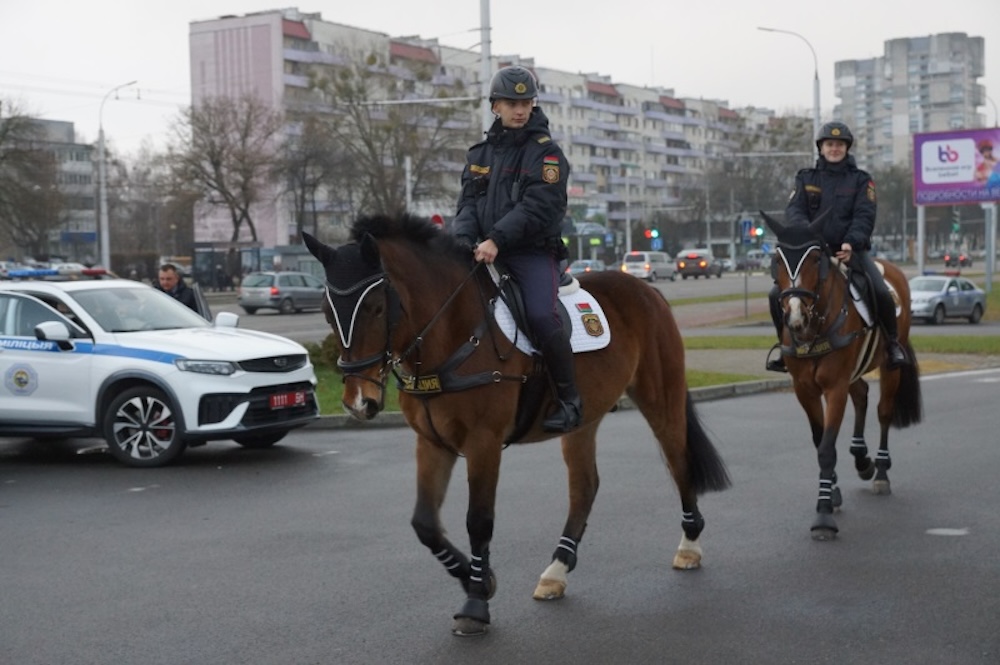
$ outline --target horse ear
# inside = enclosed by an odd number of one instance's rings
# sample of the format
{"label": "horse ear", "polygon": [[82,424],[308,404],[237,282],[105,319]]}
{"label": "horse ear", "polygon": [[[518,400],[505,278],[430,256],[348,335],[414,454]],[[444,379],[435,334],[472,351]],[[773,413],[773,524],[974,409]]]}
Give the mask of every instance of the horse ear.
{"label": "horse ear", "polygon": [[322,264],[326,265],[328,261],[332,261],[336,254],[336,250],[323,243],[308,233],[303,231],[302,235],[305,245],[312,255],[319,260]]}
{"label": "horse ear", "polygon": [[768,227],[774,232],[776,236],[780,236],[783,231],[785,227],[775,220],[762,210],[759,211]]}
{"label": "horse ear", "polygon": [[816,219],[809,223],[808,228],[818,237],[822,237],[822,225],[823,219],[830,211],[830,209],[827,209],[820,214]]}
{"label": "horse ear", "polygon": [[380,261],[380,257],[376,241],[371,234],[366,233],[361,240],[360,244],[361,256],[363,260],[370,264],[377,265]]}

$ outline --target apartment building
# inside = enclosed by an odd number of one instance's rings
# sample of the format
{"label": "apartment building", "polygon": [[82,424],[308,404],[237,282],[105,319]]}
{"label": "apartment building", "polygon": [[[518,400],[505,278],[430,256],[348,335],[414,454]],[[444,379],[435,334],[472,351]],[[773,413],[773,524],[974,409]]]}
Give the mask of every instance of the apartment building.
{"label": "apartment building", "polygon": [[[492,58],[491,71],[511,63],[530,67],[539,81],[539,103],[550,119],[552,130],[572,165],[570,200],[576,215],[597,214],[617,233],[616,241],[620,246],[625,220],[637,226],[654,214],[678,210],[685,189],[700,188],[700,176],[735,146],[734,136],[742,130],[740,116],[723,102],[680,98],[671,90],[614,83],[606,75],[563,72],[536,65],[532,58],[501,54]],[[389,70],[399,76],[407,95],[433,97],[441,86],[459,87],[476,95],[482,86],[480,54],[416,37],[393,37],[380,32],[324,21],[319,13],[303,13],[293,8],[195,22],[189,27],[193,102],[217,95],[236,96],[252,90],[281,111],[324,110],[323,96],[309,84],[318,68],[336,68],[380,52],[391,65]],[[454,151],[440,160],[441,176],[452,182],[452,194],[432,200],[414,200],[411,207],[419,213],[451,212],[457,194],[463,155],[471,137],[481,136],[482,110],[472,109],[466,122],[456,125]],[[279,198],[256,211],[255,222],[262,245],[271,247],[287,243],[292,225],[287,206]],[[231,229],[225,217],[203,211],[196,223],[196,241],[228,241]],[[328,224],[337,224],[336,203],[330,202],[324,218]],[[430,75],[414,78],[413,71],[426,71]]]}
{"label": "apartment building", "polygon": [[54,157],[57,165],[56,186],[62,196],[63,205],[58,226],[49,233],[48,252],[50,256],[57,256],[67,260],[91,264],[99,260],[96,205],[96,162],[93,157],[94,146],[76,142],[75,128],[73,122],[35,119],[31,122],[38,127],[37,133],[32,142],[35,148],[51,153]]}
{"label": "apartment building", "polygon": [[[678,95],[674,90],[615,82],[605,75],[549,69],[522,55],[494,55],[489,71],[511,63],[530,67],[539,81],[539,102],[572,166],[569,190],[573,219],[593,217],[605,224],[617,252],[622,248],[626,222],[636,232],[644,226],[690,220],[691,215],[732,213],[693,205],[692,201],[707,201],[706,174],[718,171],[744,145],[754,145],[753,137],[777,127],[804,127],[808,119],[776,119],[770,109],[732,109],[726,101]],[[306,13],[290,8],[191,23],[190,38],[193,102],[215,95],[237,95],[253,90],[285,112],[323,112],[331,103],[311,82],[317,73],[364,61],[376,52],[387,65],[387,74],[398,77],[402,94],[414,100],[442,95],[444,90],[463,90],[474,96],[482,89],[480,54],[418,37],[394,37],[381,32],[325,21],[319,13]],[[986,96],[975,80],[983,75],[983,38],[953,33],[887,41],[882,58],[836,62],[836,93],[840,100],[832,116],[847,122],[857,136],[858,161],[869,169],[908,163],[913,132],[980,126],[983,119],[974,113]],[[454,142],[436,164],[441,181],[452,188],[447,195],[412,200],[409,207],[420,214],[452,212],[465,148],[482,132],[483,110],[470,105],[465,120],[452,123]],[[269,248],[291,242],[291,206],[279,197],[256,212],[255,220],[262,245]],[[196,224],[196,240],[225,241],[232,232],[226,217],[203,215]],[[350,221],[333,198],[319,205],[323,225],[336,226]],[[713,242],[710,225],[696,240]],[[814,156],[804,151],[801,166],[811,164]]]}
{"label": "apartment building", "polygon": [[855,133],[857,142],[856,157],[869,169],[911,164],[912,133],[985,127],[985,118],[976,112],[976,108],[985,104],[985,90],[976,80],[985,74],[984,39],[961,33],[943,33],[929,36],[893,39],[885,42],[883,56],[869,59],[835,62],[835,90],[840,102],[836,105],[833,116],[847,123]]}

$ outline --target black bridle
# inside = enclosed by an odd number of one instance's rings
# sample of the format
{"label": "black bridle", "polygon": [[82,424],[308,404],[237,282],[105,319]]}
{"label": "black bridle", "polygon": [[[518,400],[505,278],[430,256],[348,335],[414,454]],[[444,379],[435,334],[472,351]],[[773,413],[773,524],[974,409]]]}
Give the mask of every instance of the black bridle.
{"label": "black bridle", "polygon": [[[387,368],[391,360],[390,343],[391,337],[400,315],[398,297],[390,286],[384,271],[369,276],[344,289],[339,288],[326,281],[326,296],[341,342],[342,354],[336,362],[343,373],[343,380],[352,377],[371,382],[379,386],[380,390],[379,409],[384,405],[384,398]],[[378,291],[382,292],[387,308],[384,346],[382,350],[367,357],[356,360],[344,360],[343,353],[349,351],[353,342],[358,313],[366,297]],[[381,364],[378,379],[372,379],[361,372],[379,364]],[[350,306],[348,312],[339,311],[334,301],[334,295]]]}
{"label": "black bridle", "polygon": [[[833,302],[830,298],[824,306],[821,288],[827,282],[832,261],[832,255],[827,245],[817,241],[809,241],[798,245],[778,244],[775,261],[781,261],[792,284],[780,292],[779,299],[783,312],[785,327],[791,337],[791,347],[783,347],[783,353],[799,357],[818,356],[846,346],[864,332],[864,328],[846,334],[841,331],[847,320],[851,298],[847,279],[838,279],[843,290],[841,305],[834,318],[831,309]],[[803,300],[807,327],[813,334],[812,339],[804,341],[798,339],[788,324],[787,301],[794,297]],[[802,270],[811,256],[815,256],[819,275],[814,288],[805,288],[800,283]]]}

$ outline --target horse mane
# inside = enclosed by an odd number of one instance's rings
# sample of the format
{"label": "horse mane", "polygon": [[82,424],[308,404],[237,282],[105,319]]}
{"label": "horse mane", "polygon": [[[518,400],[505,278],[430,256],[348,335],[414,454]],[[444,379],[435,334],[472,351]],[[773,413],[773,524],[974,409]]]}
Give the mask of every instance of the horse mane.
{"label": "horse mane", "polygon": [[443,257],[459,263],[466,267],[472,264],[472,254],[469,247],[457,241],[453,235],[432,222],[427,218],[408,213],[392,216],[384,214],[364,215],[356,219],[351,228],[351,240],[360,243],[367,235],[377,240],[398,240],[416,245],[425,258],[435,257]]}

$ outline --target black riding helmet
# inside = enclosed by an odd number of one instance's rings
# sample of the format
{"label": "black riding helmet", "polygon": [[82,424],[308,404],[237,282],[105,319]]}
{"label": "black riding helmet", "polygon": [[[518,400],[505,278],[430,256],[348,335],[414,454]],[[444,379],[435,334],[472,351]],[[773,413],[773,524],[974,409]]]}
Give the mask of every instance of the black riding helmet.
{"label": "black riding helmet", "polygon": [[509,99],[513,100],[534,99],[537,95],[537,86],[534,75],[524,67],[515,65],[502,68],[495,73],[491,81],[489,100],[491,104],[498,99]]}
{"label": "black riding helmet", "polygon": [[819,134],[816,139],[816,145],[819,150],[823,141],[828,139],[841,140],[845,142],[849,151],[853,143],[853,136],[847,125],[841,122],[834,121],[825,124],[821,129]]}

